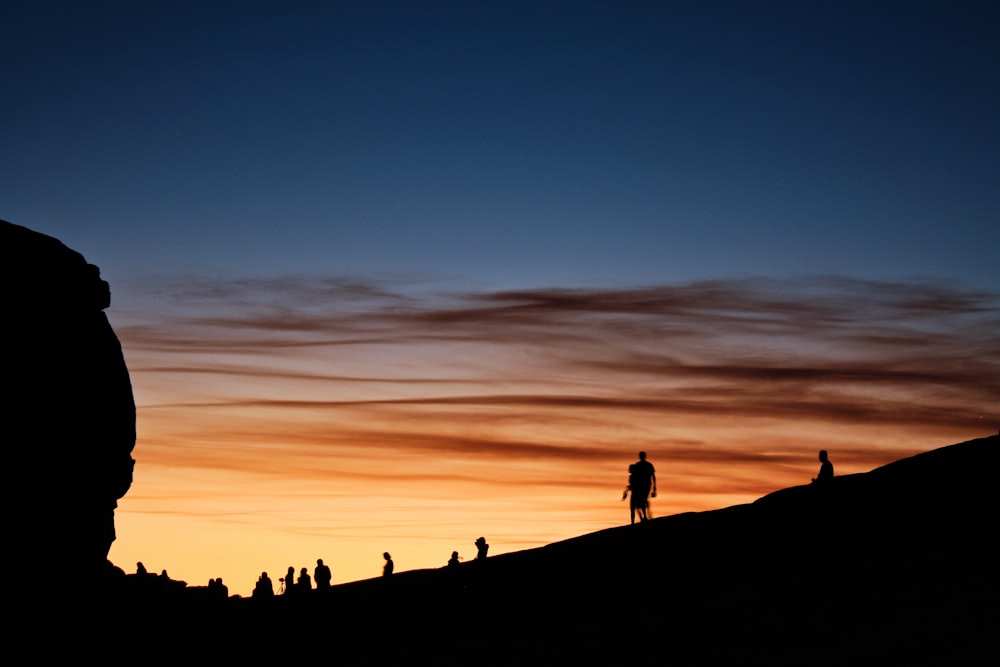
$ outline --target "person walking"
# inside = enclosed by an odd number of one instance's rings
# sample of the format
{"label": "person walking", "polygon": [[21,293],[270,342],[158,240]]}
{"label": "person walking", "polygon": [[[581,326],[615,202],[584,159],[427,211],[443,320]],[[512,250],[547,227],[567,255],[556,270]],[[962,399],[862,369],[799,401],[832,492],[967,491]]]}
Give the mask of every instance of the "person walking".
{"label": "person walking", "polygon": [[652,463],[647,460],[647,455],[645,451],[639,451],[638,456],[639,460],[632,465],[629,483],[632,495],[632,505],[640,515],[640,522],[646,522],[649,517],[649,497],[655,498],[657,494],[657,487],[655,469]]}

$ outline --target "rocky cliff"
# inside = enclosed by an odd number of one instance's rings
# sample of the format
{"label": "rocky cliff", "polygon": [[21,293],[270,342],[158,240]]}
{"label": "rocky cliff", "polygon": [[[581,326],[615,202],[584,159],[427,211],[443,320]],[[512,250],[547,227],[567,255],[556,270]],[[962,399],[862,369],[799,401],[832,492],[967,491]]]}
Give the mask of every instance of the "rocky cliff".
{"label": "rocky cliff", "polygon": [[57,582],[56,572],[80,582],[91,581],[107,568],[107,554],[115,537],[114,512],[118,501],[130,488],[134,461],[131,455],[136,439],[134,397],[121,346],[104,312],[110,303],[110,290],[97,268],[58,240],[5,221],[0,221],[0,272],[4,313],[2,332],[4,417],[0,426],[8,476],[8,509],[14,520],[8,524],[8,561],[20,564],[15,583],[38,589]]}

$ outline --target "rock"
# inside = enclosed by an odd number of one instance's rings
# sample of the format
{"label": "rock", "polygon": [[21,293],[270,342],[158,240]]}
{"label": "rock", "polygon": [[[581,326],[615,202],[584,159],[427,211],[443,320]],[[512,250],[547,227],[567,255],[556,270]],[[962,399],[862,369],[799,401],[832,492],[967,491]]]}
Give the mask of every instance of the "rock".
{"label": "rock", "polygon": [[17,577],[34,588],[66,584],[65,575],[83,583],[108,572],[107,554],[115,537],[114,510],[131,485],[134,461],[131,455],[136,440],[136,415],[131,383],[119,341],[103,311],[110,305],[110,291],[98,268],[54,238],[0,220],[0,280],[4,313],[2,340],[4,415],[0,428],[8,473],[8,515],[15,517],[5,543],[26,577]]}

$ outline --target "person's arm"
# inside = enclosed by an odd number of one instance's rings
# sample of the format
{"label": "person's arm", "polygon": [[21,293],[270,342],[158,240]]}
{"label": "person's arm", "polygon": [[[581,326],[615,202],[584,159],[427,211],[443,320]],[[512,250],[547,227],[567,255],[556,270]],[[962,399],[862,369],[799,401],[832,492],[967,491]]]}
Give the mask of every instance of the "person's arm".
{"label": "person's arm", "polygon": [[651,466],[652,491],[652,497],[656,497],[657,493],[656,477],[655,473],[655,469]]}

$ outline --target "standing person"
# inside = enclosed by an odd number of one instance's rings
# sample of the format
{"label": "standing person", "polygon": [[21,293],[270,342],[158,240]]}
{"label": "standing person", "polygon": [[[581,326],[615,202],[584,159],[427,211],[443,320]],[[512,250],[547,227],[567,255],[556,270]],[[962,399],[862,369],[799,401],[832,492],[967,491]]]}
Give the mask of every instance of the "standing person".
{"label": "standing person", "polygon": [[816,484],[828,482],[833,479],[834,473],[833,466],[828,457],[828,452],[825,450],[821,450],[818,457],[821,464],[820,469],[816,478],[813,478],[812,483],[816,483]]}
{"label": "standing person", "polygon": [[392,575],[394,568],[394,564],[390,555],[389,552],[384,552],[383,556],[386,561],[383,568],[383,577],[388,577]]}
{"label": "standing person", "polygon": [[657,495],[655,468],[647,459],[645,450],[638,453],[639,460],[633,464],[632,473],[630,477],[630,484],[632,496],[632,502],[639,513],[641,522],[645,522],[648,518],[649,498]]}
{"label": "standing person", "polygon": [[284,595],[291,595],[295,590],[295,571],[293,566],[289,566],[285,577],[281,579],[283,586]]}
{"label": "standing person", "polygon": [[489,546],[486,542],[485,538],[481,536],[475,541],[475,545],[477,548],[477,553],[476,560],[484,560],[487,558],[487,554]]}
{"label": "standing person", "polygon": [[630,524],[634,525],[637,512],[639,513],[640,521],[644,521],[647,516],[646,509],[648,505],[648,500],[635,492],[634,487],[636,479],[635,464],[630,464],[628,468],[629,475],[628,484],[623,493],[622,500],[628,499],[631,491],[630,508]]}
{"label": "standing person", "polygon": [[330,587],[332,576],[329,566],[324,563],[322,559],[318,559],[316,567],[314,570],[314,578],[317,590],[324,590]]}

